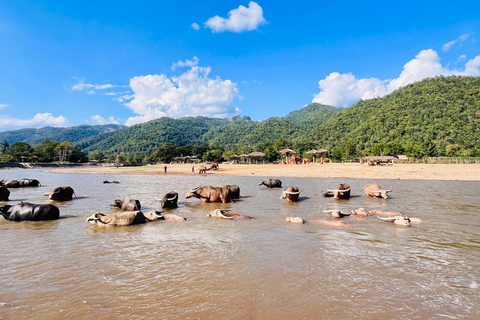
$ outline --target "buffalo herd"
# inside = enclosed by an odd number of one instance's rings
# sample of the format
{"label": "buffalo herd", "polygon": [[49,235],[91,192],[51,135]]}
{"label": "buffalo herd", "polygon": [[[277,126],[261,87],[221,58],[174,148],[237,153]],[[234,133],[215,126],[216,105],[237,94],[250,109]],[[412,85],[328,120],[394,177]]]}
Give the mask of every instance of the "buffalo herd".
{"label": "buffalo herd", "polygon": [[[142,212],[140,201],[127,197],[123,199],[116,199],[109,205],[122,210],[110,214],[96,213],[89,216],[85,222],[98,226],[124,226],[143,223],[158,220],[182,221],[187,219],[174,214],[157,211]],[[59,219],[60,213],[58,207],[52,204],[34,204],[26,202],[22,202],[18,204],[0,206],[0,214],[4,219],[12,221],[34,221]],[[337,219],[352,216],[375,216],[383,221],[389,222],[402,226],[411,226],[412,219],[399,211],[367,210],[363,208],[357,208],[349,212],[343,212],[337,209],[322,210],[336,219],[332,220],[319,219],[310,221],[310,223],[332,226],[342,226],[346,223]],[[206,186],[199,186],[188,191],[184,198],[198,198],[202,203],[213,202],[227,203],[235,201],[240,198],[240,189],[238,185],[226,185],[222,187]],[[37,179],[22,179],[20,180],[0,180],[0,201],[9,201],[10,192],[8,188],[33,187],[42,186]],[[72,200],[75,193],[71,186],[56,187],[52,192],[44,194],[52,201],[65,201]],[[323,192],[323,196],[342,200],[349,199],[351,195],[351,188],[349,184],[341,183],[334,189],[327,188],[327,192]],[[369,183],[364,186],[363,193],[368,197],[388,199],[388,194],[393,189],[382,189],[377,183]],[[254,218],[238,213],[232,213],[224,209],[216,209],[209,212],[206,216],[232,220],[237,219],[249,220]],[[161,208],[168,208],[173,209],[178,207],[178,192],[170,191],[161,198],[157,196],[156,198],[161,204]],[[288,202],[297,202],[302,191],[296,186],[288,186],[282,190],[280,199],[284,199]],[[265,186],[269,188],[282,188],[282,181],[278,179],[260,180],[259,186]],[[306,224],[305,220],[300,217],[287,217],[286,222]],[[108,180],[103,183],[110,183]]]}

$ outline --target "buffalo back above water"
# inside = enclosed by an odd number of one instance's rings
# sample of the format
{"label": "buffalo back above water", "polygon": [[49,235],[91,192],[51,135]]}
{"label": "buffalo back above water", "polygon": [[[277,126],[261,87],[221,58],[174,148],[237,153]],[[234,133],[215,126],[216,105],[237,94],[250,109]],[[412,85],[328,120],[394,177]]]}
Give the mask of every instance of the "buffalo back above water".
{"label": "buffalo back above water", "polygon": [[9,199],[10,192],[5,186],[1,185],[0,186],[0,201],[8,201]]}
{"label": "buffalo back above water", "polygon": [[15,221],[31,221],[52,220],[59,219],[60,214],[59,210],[56,206],[49,204],[33,204],[25,202],[11,206],[10,204],[0,208],[0,213],[6,220]]}
{"label": "buffalo back above water", "polygon": [[268,187],[269,188],[281,188],[282,184],[281,180],[277,179],[269,179],[267,180],[261,180],[259,184],[260,185],[264,185]]}
{"label": "buffalo back above water", "polygon": [[54,189],[54,191],[48,194],[50,200],[62,201],[67,200],[72,200],[74,193],[74,189],[69,186],[66,186],[62,187],[58,187]]}

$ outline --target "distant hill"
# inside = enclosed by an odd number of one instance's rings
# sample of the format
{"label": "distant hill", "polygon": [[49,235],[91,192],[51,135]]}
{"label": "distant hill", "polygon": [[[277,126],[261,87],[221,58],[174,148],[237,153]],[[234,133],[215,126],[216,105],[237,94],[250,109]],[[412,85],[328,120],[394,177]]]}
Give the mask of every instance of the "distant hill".
{"label": "distant hill", "polygon": [[442,155],[448,154],[453,155],[480,155],[480,77],[462,77],[458,76],[442,77],[431,78],[405,86],[382,98],[366,100],[358,102],[311,131],[308,137],[322,147],[332,150],[339,149],[346,154],[357,155],[378,153],[380,148],[389,153],[404,152],[412,156],[418,157]]}
{"label": "distant hill", "polygon": [[281,137],[293,139],[300,135],[306,135],[310,129],[319,125],[332,116],[343,110],[334,107],[317,104],[311,104],[282,118],[275,117],[262,121],[255,121],[247,117],[236,116],[230,119],[223,119],[200,117],[186,117],[178,119],[166,118],[161,118],[114,132],[91,137],[78,142],[77,146],[87,152],[99,150],[106,154],[113,153],[150,153],[159,148],[162,144],[169,143],[179,146],[198,145],[208,143],[230,149],[239,145],[253,146],[264,143],[272,143]]}
{"label": "distant hill", "polygon": [[16,142],[26,142],[32,145],[40,145],[45,140],[50,140],[60,142],[68,141],[74,143],[91,136],[94,136],[103,133],[116,131],[125,128],[125,126],[116,124],[109,124],[105,125],[83,125],[71,127],[45,127],[36,129],[32,128],[21,129],[17,130],[0,132],[0,142],[6,141],[11,145]]}

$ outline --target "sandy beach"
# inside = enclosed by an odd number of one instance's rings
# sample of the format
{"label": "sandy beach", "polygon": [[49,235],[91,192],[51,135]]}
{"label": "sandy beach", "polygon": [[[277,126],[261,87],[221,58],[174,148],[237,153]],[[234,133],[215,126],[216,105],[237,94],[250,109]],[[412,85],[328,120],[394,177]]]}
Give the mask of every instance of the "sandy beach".
{"label": "sandy beach", "polygon": [[[207,171],[206,175],[245,176],[274,177],[303,177],[336,178],[375,179],[431,180],[453,180],[480,181],[480,164],[395,164],[388,166],[369,166],[365,164],[352,163],[340,164],[335,163],[331,164],[290,165],[274,164],[221,164],[218,171]],[[154,175],[192,175],[192,164],[167,164],[167,173],[164,173],[164,164],[133,167],[107,167],[99,166],[55,169],[51,172],[72,173],[119,174]],[[199,166],[195,164],[195,175]]]}

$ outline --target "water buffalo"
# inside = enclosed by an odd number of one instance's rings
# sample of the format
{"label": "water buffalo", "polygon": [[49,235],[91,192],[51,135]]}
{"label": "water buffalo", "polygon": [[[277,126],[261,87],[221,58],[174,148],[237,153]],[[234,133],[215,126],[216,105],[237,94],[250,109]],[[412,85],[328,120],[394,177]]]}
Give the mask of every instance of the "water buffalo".
{"label": "water buffalo", "polygon": [[343,184],[343,183],[338,185],[336,189],[331,190],[327,188],[327,192],[323,192],[323,196],[326,197],[333,197],[336,199],[349,199],[350,197],[350,193],[351,189],[349,184]]}
{"label": "water buffalo", "polygon": [[210,168],[207,170],[218,170],[219,168],[219,167],[218,163],[214,163],[216,162],[212,163]]}
{"label": "water buffalo", "polygon": [[305,224],[306,222],[306,221],[299,217],[287,217],[286,220],[286,222],[297,223]]}
{"label": "water buffalo", "polygon": [[41,183],[36,179],[29,179],[23,178],[25,179],[20,179],[18,182],[20,187],[37,187],[41,185]]}
{"label": "water buffalo", "polygon": [[215,210],[208,213],[207,216],[212,217],[216,217],[224,219],[242,219],[247,220],[254,219],[253,217],[240,214],[228,213],[229,210],[227,210],[215,209]]}
{"label": "water buffalo", "polygon": [[239,199],[240,197],[240,187],[239,189],[238,185],[225,185],[225,186],[229,191],[232,200],[233,199]]}
{"label": "water buffalo", "polygon": [[366,184],[363,189],[366,196],[381,198],[388,199],[387,193],[392,191],[392,189],[388,190],[382,189],[381,188],[378,184],[372,183],[370,184]]}
{"label": "water buffalo", "polygon": [[220,202],[224,203],[232,201],[232,195],[228,187],[221,187],[205,186],[203,187],[198,187],[194,189],[189,190],[189,192],[185,195],[185,199],[193,197],[200,199],[202,203],[211,202]]}
{"label": "water buffalo", "polygon": [[69,186],[65,186],[63,187],[59,187],[55,188],[53,192],[47,193],[46,192],[45,196],[49,196],[49,199],[59,201],[72,200],[73,196],[75,193],[73,189]]}
{"label": "water buffalo", "polygon": [[114,200],[115,201],[110,204],[110,206],[118,208],[120,208],[124,211],[137,211],[141,210],[141,205],[139,200],[132,199],[128,197],[127,197],[122,200],[118,199]]}
{"label": "water buffalo", "polygon": [[0,186],[0,201],[8,201],[9,199],[10,192],[5,186],[1,185]]}
{"label": "water buffalo", "polygon": [[302,163],[302,158],[298,156],[292,155],[291,158],[291,163],[300,164]]}
{"label": "water buffalo", "polygon": [[199,167],[198,172],[200,174],[205,174],[208,169],[204,166],[203,165]]}
{"label": "water buffalo", "polygon": [[341,212],[341,211],[337,209],[332,209],[334,210],[323,210],[323,212],[328,213],[329,213],[335,218],[342,218],[346,216],[350,216],[351,214],[352,213],[347,213]]}
{"label": "water buffalo", "polygon": [[381,217],[377,216],[377,218],[387,222],[392,222],[397,225],[408,227],[412,226],[411,225],[411,220],[405,215],[396,215],[398,216],[388,217]]}
{"label": "water buffalo", "polygon": [[[346,224],[345,222],[341,221],[332,221],[321,219],[316,219],[309,222],[311,223],[324,225],[338,227],[345,226]],[[300,223],[305,224],[308,222],[299,217],[287,217],[286,220],[286,222],[296,223]]]}
{"label": "water buffalo", "polygon": [[141,211],[123,211],[110,214],[96,213],[86,218],[86,222],[88,222],[95,225],[107,227],[108,226],[127,226],[131,225],[144,223],[160,219],[162,215],[155,211],[151,211],[146,213],[142,213]]}
{"label": "water buffalo", "polygon": [[17,204],[12,206],[11,205],[7,205],[0,208],[0,213],[6,220],[15,221],[31,221],[52,220],[59,219],[60,214],[59,210],[56,206],[49,204],[33,204],[24,202],[24,203]]}
{"label": "water buffalo", "polygon": [[157,195],[156,199],[161,202],[161,207],[164,208],[176,208],[178,207],[177,203],[178,199],[178,193],[173,191],[172,191],[162,196],[164,197],[160,199]]}
{"label": "water buffalo", "polygon": [[299,188],[295,186],[291,186],[284,189],[280,197],[280,199],[285,199],[289,202],[293,202],[297,201],[302,190],[299,190]]}
{"label": "water buffalo", "polygon": [[281,180],[277,179],[269,179],[267,180],[261,180],[259,184],[259,186],[264,185],[268,187],[269,188],[281,188],[282,184]]}
{"label": "water buffalo", "polygon": [[404,214],[400,212],[390,211],[380,210],[376,209],[372,210],[369,211],[364,208],[358,208],[351,211],[351,214],[356,215],[376,215],[395,216],[399,216],[404,215]]}
{"label": "water buffalo", "polygon": [[102,182],[105,184],[109,184],[111,183],[115,184],[119,184],[121,182],[117,181],[110,181],[106,180]]}
{"label": "water buffalo", "polygon": [[0,180],[0,184],[3,185],[8,188],[19,188],[20,186],[19,181],[17,180],[7,180],[3,179],[5,180]]}

